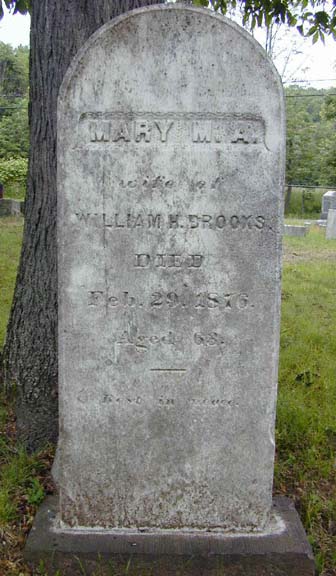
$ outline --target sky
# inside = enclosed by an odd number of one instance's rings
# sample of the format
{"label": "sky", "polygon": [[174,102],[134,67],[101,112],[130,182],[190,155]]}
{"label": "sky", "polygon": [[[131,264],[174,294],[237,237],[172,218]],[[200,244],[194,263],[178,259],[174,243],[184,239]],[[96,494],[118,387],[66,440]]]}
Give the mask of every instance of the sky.
{"label": "sky", "polygon": [[[294,80],[303,80],[306,82],[298,84],[304,86],[312,86],[316,88],[323,88],[336,87],[336,42],[328,37],[324,46],[320,41],[313,46],[311,39],[302,40],[297,31],[283,31],[276,47],[279,56],[275,59],[275,63],[280,73],[282,72],[284,65],[284,61],[290,56],[289,63],[283,76],[284,82],[289,83]],[[22,16],[18,14],[12,16],[7,12],[4,17],[0,22],[0,41],[11,44],[14,47],[20,44],[29,45],[29,30],[30,20],[29,16]],[[262,32],[256,34],[258,40],[262,43]],[[296,51],[302,52],[296,55],[293,47],[296,43]]]}

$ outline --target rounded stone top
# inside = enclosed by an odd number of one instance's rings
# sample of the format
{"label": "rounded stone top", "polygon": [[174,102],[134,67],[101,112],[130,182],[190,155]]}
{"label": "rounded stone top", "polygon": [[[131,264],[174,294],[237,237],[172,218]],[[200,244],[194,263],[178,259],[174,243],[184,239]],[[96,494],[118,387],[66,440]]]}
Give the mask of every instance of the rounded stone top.
{"label": "rounded stone top", "polygon": [[274,427],[279,329],[281,241],[283,205],[285,126],[283,95],[280,78],[262,48],[244,31],[229,20],[207,10],[175,5],[144,8],[124,15],[96,31],[78,54],[65,77],[59,101],[57,166],[58,178],[57,216],[58,226],[60,434],[60,519],[66,526],[77,527],[211,530],[259,533],[267,528],[271,510],[274,449]]}
{"label": "rounded stone top", "polygon": [[[245,42],[265,60],[266,60],[280,86],[282,85],[281,79],[273,63],[262,46],[245,30],[235,22],[224,16],[208,9],[192,6],[187,6],[183,4],[176,4],[172,5],[157,5],[140,8],[127,12],[113,19],[101,27],[92,35],[78,52],[67,72],[64,78],[60,94],[65,91],[70,80],[80,62],[86,55],[89,50],[111,33],[115,33],[119,35],[119,40],[131,42],[132,38],[127,38],[127,27],[130,31],[134,20],[142,21],[140,26],[143,32],[145,29],[144,24],[147,20],[147,34],[151,32],[149,24],[158,18],[160,19],[166,16],[168,21],[163,24],[163,28],[167,27],[169,16],[174,16],[177,23],[181,24],[184,31],[191,31],[196,21],[201,22],[204,27],[207,20],[214,34],[216,25],[222,26],[222,28],[228,28],[237,35],[237,40],[241,42]],[[173,34],[178,41],[178,35],[181,30],[175,29]],[[185,18],[185,23],[177,21],[183,14]],[[156,39],[161,44],[164,38],[162,36]],[[232,47],[236,52],[240,46]],[[139,56],[139,54],[134,53],[134,57]],[[153,29],[153,36],[155,36],[155,30]],[[213,44],[212,48],[217,47]]]}
{"label": "rounded stone top", "polygon": [[114,113],[129,113],[143,111],[165,114],[177,111],[182,114],[203,112],[215,115],[225,113],[229,110],[231,115],[245,115],[248,108],[250,115],[263,119],[266,130],[265,142],[268,150],[275,150],[284,135],[284,102],[281,80],[274,66],[264,50],[252,36],[232,21],[207,9],[178,5],[157,6],[138,9],[124,14],[108,23],[95,32],[80,50],[67,71],[60,90],[59,109],[63,117],[75,110],[77,114],[92,109],[103,113],[113,108]]}

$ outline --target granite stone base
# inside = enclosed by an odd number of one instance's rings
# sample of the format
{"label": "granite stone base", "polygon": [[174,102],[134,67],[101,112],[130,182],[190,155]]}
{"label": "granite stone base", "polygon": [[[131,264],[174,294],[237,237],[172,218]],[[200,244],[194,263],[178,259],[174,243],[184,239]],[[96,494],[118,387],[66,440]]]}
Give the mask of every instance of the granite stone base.
{"label": "granite stone base", "polygon": [[130,576],[313,576],[315,572],[315,565],[312,551],[297,513],[292,503],[287,498],[279,497],[274,499],[273,512],[281,529],[268,534],[256,535],[238,535],[204,532],[166,531],[159,532],[121,531],[58,529],[56,521],[58,497],[49,497],[42,505],[37,515],[25,547],[25,558],[33,567],[39,565],[42,559],[47,570],[48,576],[53,576],[60,569],[62,576],[93,575],[106,576],[126,573]]}

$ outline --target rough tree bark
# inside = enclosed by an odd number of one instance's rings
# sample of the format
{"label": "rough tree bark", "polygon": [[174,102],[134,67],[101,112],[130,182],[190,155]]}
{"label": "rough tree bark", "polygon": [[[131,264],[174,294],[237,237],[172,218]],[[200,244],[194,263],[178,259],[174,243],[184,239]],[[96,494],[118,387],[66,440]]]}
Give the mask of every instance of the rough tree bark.
{"label": "rough tree bark", "polygon": [[69,0],[65,3],[54,0],[32,0],[30,78],[30,156],[25,213],[25,224],[23,245],[12,310],[7,332],[3,361],[6,390],[16,390],[17,426],[19,436],[30,450],[36,449],[57,439],[57,280],[56,251],[56,108],[58,91],[64,75],[74,55],[93,32],[110,19],[128,10],[146,5],[160,3],[160,0]]}

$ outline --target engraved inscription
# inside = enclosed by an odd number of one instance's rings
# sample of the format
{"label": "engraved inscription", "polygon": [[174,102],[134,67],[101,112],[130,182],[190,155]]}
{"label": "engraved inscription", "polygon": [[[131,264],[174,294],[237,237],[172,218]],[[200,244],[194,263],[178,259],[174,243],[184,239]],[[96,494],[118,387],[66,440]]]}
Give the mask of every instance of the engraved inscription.
{"label": "engraved inscription", "polygon": [[[183,401],[195,408],[207,407],[220,408],[239,408],[239,403],[230,398],[214,397],[194,397],[188,398]],[[116,406],[128,405],[139,406],[146,403],[148,399],[138,395],[130,396],[124,396],[105,392],[101,398],[101,402],[108,405],[112,404]],[[163,396],[159,396],[153,399],[160,407],[177,407],[183,402],[180,398]]]}
{"label": "engraved inscription", "polygon": [[[121,346],[131,347],[137,352],[142,354],[159,347],[166,346],[172,347],[176,349],[180,348],[181,342],[174,333],[170,331],[167,335],[147,335],[140,332],[136,327],[132,327],[132,329],[124,331],[121,336],[116,337],[114,344],[114,363],[118,358],[119,348],[115,348]],[[222,334],[217,332],[201,333],[196,332],[189,336],[185,336],[184,340],[186,341],[190,338],[191,343],[200,347],[218,347],[225,348],[230,344],[228,338]],[[176,375],[185,373],[186,369],[182,368],[162,367],[149,368],[151,372],[163,373],[165,374]]]}
{"label": "engraved inscription", "polygon": [[98,307],[107,306],[111,308],[122,308],[143,307],[156,310],[179,307],[185,309],[218,309],[224,312],[228,313],[236,311],[242,311],[255,306],[250,301],[248,294],[241,292],[204,292],[194,293],[190,291],[181,292],[177,291],[166,292],[160,290],[153,292],[149,295],[143,294],[142,298],[131,295],[127,290],[117,295],[111,294],[102,290],[90,290],[88,293],[88,305],[91,307]]}
{"label": "engraved inscription", "polygon": [[130,143],[143,144],[157,143],[162,145],[186,143],[197,145],[218,145],[222,144],[233,145],[252,145],[265,144],[265,124],[262,117],[252,114],[188,113],[173,112],[164,114],[145,112],[133,113],[111,112],[88,112],[82,113],[79,119],[79,146],[87,143],[102,144],[126,145]]}
{"label": "engraved inscription", "polygon": [[[132,329],[126,330],[123,332],[121,336],[116,337],[114,344],[123,346],[124,345],[132,347],[138,352],[143,353],[160,346],[170,346],[176,348],[178,348],[181,343],[173,332],[163,335],[147,335],[138,331],[137,327],[133,326]],[[190,336],[192,343],[198,346],[209,347],[223,347],[228,345],[228,338],[218,332],[202,333],[195,332],[194,334]],[[163,367],[155,367],[150,369],[152,372],[167,373],[174,375],[186,372],[185,368]]]}
{"label": "engraved inscription", "polygon": [[160,175],[155,177],[147,177],[139,179],[127,180],[121,179],[119,183],[121,189],[127,189],[131,190],[139,187],[143,187],[145,189],[153,190],[157,189],[164,190],[168,190],[173,188],[175,184],[174,180],[173,180],[164,176]]}
{"label": "engraved inscription", "polygon": [[137,350],[142,352],[146,351],[150,348],[160,345],[176,347],[176,338],[173,332],[169,331],[167,334],[161,335],[145,335],[138,331],[137,327],[132,327],[132,329],[126,330],[116,339],[115,343],[118,345],[133,346]]}
{"label": "engraved inscription", "polygon": [[76,212],[74,215],[77,221],[86,225],[104,226],[106,229],[121,230],[152,229],[152,230],[161,229],[175,230],[180,229],[190,229],[224,231],[231,230],[255,230],[259,231],[265,228],[266,220],[264,215],[242,214],[227,215],[223,214],[156,214],[151,212],[147,214],[142,213],[138,214],[134,214],[130,212],[123,214],[118,213],[110,214],[97,212],[93,213]]}
{"label": "engraved inscription", "polygon": [[118,229],[123,228],[131,229],[142,228],[161,228],[162,218],[162,214],[151,214],[153,213],[145,214],[136,214],[128,213],[124,215],[120,215],[119,213],[116,213],[110,217],[103,213],[104,226],[107,228],[114,228]]}
{"label": "engraved inscription", "polygon": [[247,122],[242,120],[238,120],[228,125],[224,126],[222,122],[218,121],[207,120],[205,121],[192,122],[192,141],[195,143],[220,143],[228,139],[231,144],[258,144],[258,135],[255,124],[254,122]]}
{"label": "engraved inscription", "polygon": [[[133,122],[121,121],[112,122],[105,120],[90,121],[90,138],[91,142],[130,142],[132,140],[136,142],[149,142],[153,139],[158,139],[162,142],[166,142],[168,133],[174,123],[171,121],[162,121],[158,120],[153,122],[149,122],[146,120],[137,120]],[[157,130],[158,134],[152,134],[153,130]]]}
{"label": "engraved inscription", "polygon": [[204,257],[198,254],[191,255],[167,254],[157,254],[153,255],[147,254],[135,254],[135,259],[134,266],[137,268],[141,268],[145,269],[150,267],[159,268],[179,268],[183,267],[192,268],[200,268],[202,264]]}

